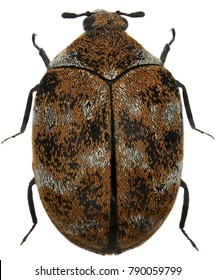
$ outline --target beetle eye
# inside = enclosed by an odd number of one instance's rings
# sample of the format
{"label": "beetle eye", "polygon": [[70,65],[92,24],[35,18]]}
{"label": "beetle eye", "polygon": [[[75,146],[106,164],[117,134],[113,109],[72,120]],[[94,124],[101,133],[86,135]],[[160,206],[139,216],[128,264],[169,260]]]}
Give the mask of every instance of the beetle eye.
{"label": "beetle eye", "polygon": [[124,26],[122,26],[122,29],[125,30],[128,28],[128,23],[127,19],[126,19],[123,17],[121,17],[122,22],[123,20]]}
{"label": "beetle eye", "polygon": [[88,17],[84,19],[83,23],[83,27],[85,31],[86,31],[90,30],[92,25],[95,21],[95,18],[92,16],[88,16]]}

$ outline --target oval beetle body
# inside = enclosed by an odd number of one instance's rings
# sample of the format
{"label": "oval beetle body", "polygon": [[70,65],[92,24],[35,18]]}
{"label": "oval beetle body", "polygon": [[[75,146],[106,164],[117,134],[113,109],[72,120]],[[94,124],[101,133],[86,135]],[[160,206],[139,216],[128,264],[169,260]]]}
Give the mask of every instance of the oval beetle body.
{"label": "oval beetle body", "polygon": [[33,127],[33,168],[36,182],[43,205],[50,218],[59,231],[74,244],[98,253],[119,253],[139,245],[146,241],[162,224],[173,206],[180,184],[183,154],[183,133],[180,96],[175,80],[163,66],[161,61],[148,52],[125,32],[125,23],[118,14],[99,11],[90,16],[95,20],[89,29],[62,52],[50,63],[49,68],[41,82],[35,99]]}
{"label": "oval beetle body", "polygon": [[183,130],[182,109],[179,88],[183,90],[183,98],[188,119],[192,128],[200,132],[205,133],[195,127],[186,90],[163,65],[176,33],[172,28],[173,37],[169,44],[166,44],[160,58],[156,58],[125,32],[128,25],[126,19],[121,16],[140,17],[145,15],[141,12],[126,14],[120,12],[112,13],[101,10],[77,15],[64,12],[63,17],[73,18],[85,15],[84,26],[85,32],[50,62],[44,50],[38,47],[35,42],[35,37],[33,33],[33,44],[38,50],[48,69],[40,83],[31,90],[29,96],[21,129],[14,137],[24,132],[27,124],[31,108],[32,94],[36,91],[33,113],[33,170],[35,176],[29,184],[28,197],[33,226],[23,240],[24,242],[37,223],[32,194],[32,186],[36,184],[44,207],[53,224],[67,239],[78,246],[100,254],[117,254],[140,245],[150,238],[161,226],[172,209],[180,186],[184,188],[184,199],[181,218],[179,226],[192,245],[197,249],[195,244],[186,233],[184,229],[189,203],[189,193],[186,185],[182,179],[183,143]]}

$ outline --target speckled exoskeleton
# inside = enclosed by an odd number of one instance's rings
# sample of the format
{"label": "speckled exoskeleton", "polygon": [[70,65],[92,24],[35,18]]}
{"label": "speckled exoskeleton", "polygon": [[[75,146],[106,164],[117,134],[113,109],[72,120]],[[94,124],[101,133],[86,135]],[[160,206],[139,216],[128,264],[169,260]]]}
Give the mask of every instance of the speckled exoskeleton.
{"label": "speckled exoskeleton", "polygon": [[127,14],[120,12],[112,13],[101,10],[79,14],[63,13],[63,18],[73,18],[86,15],[83,24],[85,32],[50,62],[44,50],[38,47],[35,42],[35,37],[33,33],[33,42],[48,69],[41,81],[30,92],[22,126],[20,132],[12,137],[24,132],[27,124],[32,102],[32,93],[36,92],[33,113],[33,131],[32,136],[34,177],[29,184],[28,199],[34,225],[22,241],[24,242],[37,223],[32,194],[32,186],[36,184],[45,210],[56,227],[68,240],[81,247],[100,254],[117,254],[140,245],[150,238],[161,226],[172,209],[180,186],[184,187],[184,203],[179,227],[195,248],[195,244],[183,230],[187,214],[189,198],[187,186],[182,180],[183,144],[183,132],[182,109],[179,88],[182,89],[184,102],[191,127],[197,130],[193,120],[185,87],[173,77],[171,73],[164,68],[164,63],[175,37],[175,30],[172,28],[172,40],[165,46],[159,59],[155,57],[125,32],[128,25],[127,20],[121,16],[138,17],[144,16],[143,12]]}

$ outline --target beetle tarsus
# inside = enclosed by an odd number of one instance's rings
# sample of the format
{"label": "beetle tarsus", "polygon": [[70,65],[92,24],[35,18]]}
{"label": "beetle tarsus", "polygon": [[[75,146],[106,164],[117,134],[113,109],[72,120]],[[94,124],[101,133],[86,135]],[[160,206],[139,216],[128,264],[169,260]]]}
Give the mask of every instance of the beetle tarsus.
{"label": "beetle tarsus", "polygon": [[160,57],[161,62],[164,64],[166,60],[168,53],[169,53],[171,44],[173,43],[175,39],[175,33],[176,35],[175,30],[173,27],[170,31],[172,31],[172,40],[171,38],[170,42],[165,45]]}
{"label": "beetle tarsus", "polygon": [[21,245],[26,241],[28,237],[31,233],[35,227],[37,223],[37,218],[34,205],[33,196],[32,188],[35,184],[35,178],[33,178],[30,182],[28,188],[28,200],[29,208],[33,224],[33,225],[29,231],[25,236],[22,241],[20,245]]}
{"label": "beetle tarsus", "polygon": [[35,41],[35,37],[37,36],[34,32],[32,35],[32,41],[35,48],[39,51],[39,55],[40,55],[46,67],[48,68],[50,63],[50,60],[45,51],[37,45]]}
{"label": "beetle tarsus", "polygon": [[190,105],[188,96],[187,91],[184,85],[182,84],[178,81],[176,81],[178,87],[182,89],[183,99],[186,112],[191,128],[199,132],[207,135],[214,139],[215,139],[212,135],[201,130],[197,128],[196,128],[192,113]]}
{"label": "beetle tarsus", "polygon": [[183,228],[181,228],[182,233],[184,234],[186,238],[190,241],[191,244],[198,252],[199,250],[196,245],[194,241],[191,239],[190,238]]}
{"label": "beetle tarsus", "polygon": [[189,207],[189,192],[188,188],[186,184],[182,179],[181,182],[181,186],[184,190],[184,193],[183,204],[181,217],[179,225],[179,229],[180,228],[182,232],[185,236],[190,242],[195,249],[199,251],[199,250],[194,242],[188,235],[185,231],[184,228],[186,220]]}

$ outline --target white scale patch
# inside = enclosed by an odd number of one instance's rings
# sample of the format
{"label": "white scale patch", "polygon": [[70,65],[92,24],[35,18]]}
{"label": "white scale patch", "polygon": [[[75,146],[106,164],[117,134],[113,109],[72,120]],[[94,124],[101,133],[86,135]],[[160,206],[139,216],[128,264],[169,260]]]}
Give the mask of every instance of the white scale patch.
{"label": "white scale patch", "polygon": [[[100,227],[102,226],[95,220],[93,220],[89,222],[87,222],[80,218],[78,218],[78,221],[74,222],[71,223],[69,228],[65,231],[65,233],[71,236],[79,236],[83,234],[85,234],[90,230],[95,230],[99,231],[104,230]],[[62,225],[63,228],[65,228],[65,225]],[[61,226],[61,224],[58,225]]]}
{"label": "white scale patch", "polygon": [[[57,125],[61,126],[70,124],[73,114],[70,109],[67,109],[66,111],[59,114],[52,108],[48,106],[45,106],[43,112],[43,120],[47,131],[51,131],[53,127]],[[37,126],[40,115],[39,108],[37,108],[34,110],[33,123],[35,127]],[[69,108],[69,104],[68,107]]]}
{"label": "white scale patch", "polygon": [[137,149],[131,148],[126,148],[126,146],[124,145],[120,145],[118,148],[118,149],[121,154],[121,164],[123,167],[123,169],[128,169],[135,168],[138,166],[142,169],[150,169],[150,167],[146,161],[145,163],[145,154]]}
{"label": "white scale patch", "polygon": [[116,70],[112,69],[108,70],[103,73],[104,77],[105,78],[109,80],[113,80],[114,79],[118,76],[118,72]]}
{"label": "white scale patch", "polygon": [[166,107],[162,113],[162,117],[166,122],[167,126],[173,126],[173,125],[175,121],[176,117],[179,117],[181,113],[181,107],[180,103],[174,102],[170,102]]}
{"label": "white scale patch", "polygon": [[76,51],[69,53],[66,52],[66,50],[64,50],[58,54],[51,62],[49,66],[49,69],[56,68],[64,66],[70,66],[83,67],[79,60],[78,53]]}
{"label": "white scale patch", "polygon": [[33,114],[33,126],[36,127],[38,126],[38,122],[40,114],[40,110],[38,106],[37,105],[34,109]]}
{"label": "white scale patch", "polygon": [[82,104],[82,109],[85,116],[87,120],[88,120],[92,119],[94,110],[94,105],[91,101],[87,101]]}
{"label": "white scale patch", "polygon": [[158,138],[157,131],[157,111],[158,105],[153,105],[150,110],[150,112],[152,123],[152,130],[155,131],[155,136],[156,140]]}
{"label": "white scale patch", "polygon": [[137,98],[133,100],[134,101],[130,103],[129,110],[132,115],[136,116],[140,115],[141,111],[141,101]]}
{"label": "white scale patch", "polygon": [[87,169],[90,165],[90,167],[94,168],[94,170],[97,170],[99,168],[103,168],[109,165],[110,165],[109,157],[105,148],[97,148],[99,149],[95,149],[89,154],[83,153],[82,155],[83,163],[83,167],[84,165]]}
{"label": "white scale patch", "polygon": [[47,131],[50,131],[52,128],[56,123],[58,118],[57,117],[56,113],[52,108],[45,106],[43,116],[44,118],[44,122],[46,126]]}
{"label": "white scale patch", "polygon": [[[136,117],[141,114],[141,111],[142,103],[138,96],[136,98],[136,94],[135,93],[129,94],[128,93],[127,89],[124,83],[122,83],[118,86],[118,90],[117,95],[114,96],[116,99],[119,107],[124,107],[126,103],[129,106],[127,107],[130,114]],[[133,96],[134,96],[132,101],[129,97],[130,95]]]}
{"label": "white scale patch", "polygon": [[182,174],[183,164],[181,161],[177,166],[172,173],[168,174],[168,175],[164,181],[162,183],[158,184],[158,182],[154,179],[153,178],[154,191],[159,192],[157,191],[161,191],[163,193],[168,189],[178,182],[180,182]]}
{"label": "white scale patch", "polygon": [[133,65],[133,67],[140,65],[163,65],[160,59],[157,58],[150,53],[145,49],[137,49],[137,58],[138,58]]}
{"label": "white scale patch", "polygon": [[54,179],[52,175],[49,172],[45,171],[42,165],[40,165],[35,171],[35,177],[36,183],[38,187],[48,188],[62,195],[73,191],[76,190],[77,186],[70,187],[72,186],[69,185],[69,181],[64,184]]}
{"label": "white scale patch", "polygon": [[148,217],[144,217],[139,214],[135,216],[131,216],[130,218],[130,222],[128,223],[133,224],[140,226],[144,226],[143,225],[147,226],[151,226],[151,223],[149,219],[146,218]]}

